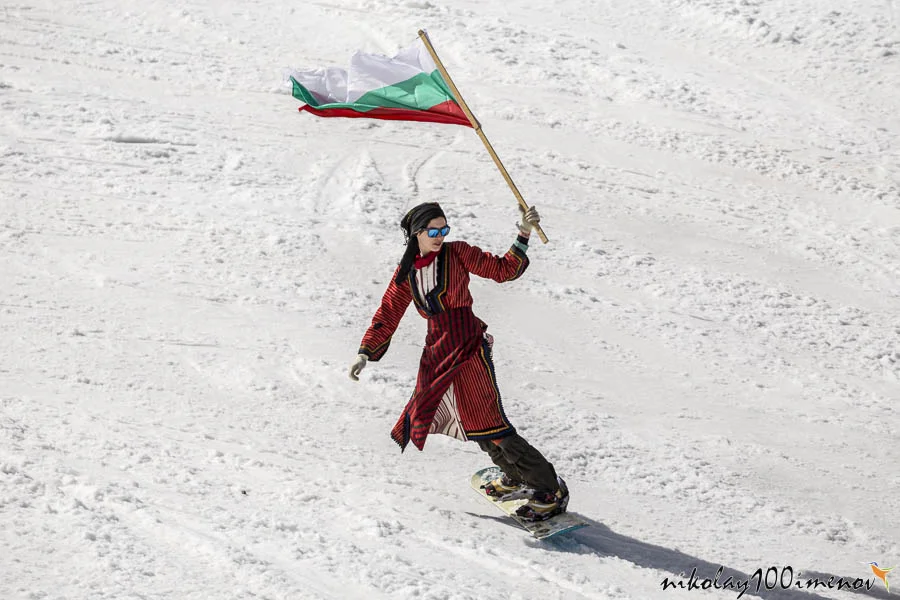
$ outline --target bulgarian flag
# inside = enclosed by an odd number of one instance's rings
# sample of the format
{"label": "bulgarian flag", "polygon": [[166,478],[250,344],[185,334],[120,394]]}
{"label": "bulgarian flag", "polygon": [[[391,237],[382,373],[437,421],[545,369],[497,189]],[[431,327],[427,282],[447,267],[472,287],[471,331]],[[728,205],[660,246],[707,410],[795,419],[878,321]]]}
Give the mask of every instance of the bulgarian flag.
{"label": "bulgarian flag", "polygon": [[343,117],[432,122],[472,126],[441,74],[427,48],[420,37],[413,45],[402,50],[393,57],[357,51],[351,58],[349,71],[335,67],[291,71],[288,75],[293,97],[305,103],[299,110],[323,117]]}

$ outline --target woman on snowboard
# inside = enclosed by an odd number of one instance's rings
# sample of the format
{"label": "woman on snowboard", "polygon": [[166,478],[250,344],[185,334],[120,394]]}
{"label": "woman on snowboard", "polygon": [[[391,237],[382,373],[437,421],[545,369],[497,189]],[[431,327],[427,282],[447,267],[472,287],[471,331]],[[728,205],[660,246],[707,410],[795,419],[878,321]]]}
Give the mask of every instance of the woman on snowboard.
{"label": "woman on snowboard", "polygon": [[407,247],[367,331],[362,339],[356,362],[350,368],[350,378],[356,380],[368,361],[377,361],[386,353],[392,336],[411,301],[428,322],[426,344],[421,358],[415,390],[390,435],[403,450],[410,441],[421,451],[429,433],[439,433],[460,439],[476,441],[502,471],[503,476],[486,485],[485,491],[496,498],[526,488],[533,490],[527,503],[518,509],[519,516],[532,520],[542,520],[564,511],[568,502],[568,489],[544,456],[517,434],[504,412],[492,362],[492,337],[486,333],[487,325],[474,315],[468,286],[470,274],[500,282],[512,281],[520,277],[529,264],[526,252],[531,230],[541,220],[534,207],[523,213],[518,235],[511,248],[501,258],[462,241],[444,242],[451,229],[438,203],[423,203],[411,209],[399,223],[407,239]]}

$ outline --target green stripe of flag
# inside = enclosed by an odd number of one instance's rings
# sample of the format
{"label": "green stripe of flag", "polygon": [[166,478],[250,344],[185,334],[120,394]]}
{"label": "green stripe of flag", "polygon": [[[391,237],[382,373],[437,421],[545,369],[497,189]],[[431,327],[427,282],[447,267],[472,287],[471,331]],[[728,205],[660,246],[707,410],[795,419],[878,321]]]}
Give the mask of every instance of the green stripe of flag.
{"label": "green stripe of flag", "polygon": [[319,103],[313,95],[295,79],[291,77],[293,97],[309,105],[319,109],[346,108],[364,112],[378,108],[391,108],[410,109],[427,111],[432,107],[450,100],[455,102],[453,95],[437,69],[430,74],[421,73],[405,81],[366,92],[356,102],[342,103]]}

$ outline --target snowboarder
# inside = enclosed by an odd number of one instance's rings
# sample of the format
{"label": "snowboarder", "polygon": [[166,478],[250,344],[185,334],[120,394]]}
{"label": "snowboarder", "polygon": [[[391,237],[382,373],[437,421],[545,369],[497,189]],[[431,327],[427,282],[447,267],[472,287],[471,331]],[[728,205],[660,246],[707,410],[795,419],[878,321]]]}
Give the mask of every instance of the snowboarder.
{"label": "snowboarder", "polygon": [[520,277],[529,264],[526,252],[531,230],[541,220],[534,206],[523,212],[517,238],[505,255],[497,256],[462,241],[445,242],[450,229],[443,211],[438,203],[423,203],[411,209],[399,223],[406,237],[407,247],[358,350],[357,359],[350,368],[350,376],[355,382],[368,361],[377,361],[386,353],[392,337],[411,301],[427,323],[427,333],[414,392],[390,435],[404,450],[410,441],[421,451],[429,433],[439,433],[460,439],[476,441],[504,474],[485,486],[486,494],[497,497],[528,489],[529,499],[516,513],[521,517],[531,520],[542,520],[564,511],[568,502],[568,489],[546,458],[519,435],[504,413],[492,361],[493,337],[486,333],[487,325],[473,314],[469,284],[470,274],[500,282],[512,281]]}

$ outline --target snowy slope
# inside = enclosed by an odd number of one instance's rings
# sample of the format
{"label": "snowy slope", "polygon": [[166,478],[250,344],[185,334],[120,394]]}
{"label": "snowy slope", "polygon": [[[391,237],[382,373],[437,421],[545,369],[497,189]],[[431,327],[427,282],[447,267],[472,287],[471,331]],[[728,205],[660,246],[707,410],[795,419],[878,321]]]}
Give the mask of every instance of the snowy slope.
{"label": "snowy slope", "polygon": [[[900,5],[894,0],[604,2],[344,1],[293,5],[267,0],[206,2],[9,0],[0,17],[0,597],[57,599],[390,598],[736,598],[736,590],[662,590],[661,581],[692,571],[746,578],[759,568],[789,565],[805,577],[873,578],[865,563],[900,564],[900,96]],[[534,543],[468,489],[467,477],[489,461],[474,445],[432,436],[424,452],[399,453],[388,434],[413,385],[425,322],[409,310],[387,356],[353,384],[345,373],[403,247],[397,222],[406,208],[427,199],[442,202],[457,237],[502,253],[514,237],[515,201],[472,131],[450,126],[316,118],[300,114],[281,82],[281,68],[345,65],[354,49],[391,53],[411,42],[424,26],[524,195],[540,208],[551,244],[533,243],[527,276],[506,286],[475,280],[476,313],[489,323],[506,411],[523,435],[547,454],[572,488],[571,508],[594,526],[551,543]],[[795,589],[747,594],[767,598],[856,598],[860,595],[819,588],[813,595]],[[879,580],[867,596],[889,598]]]}

